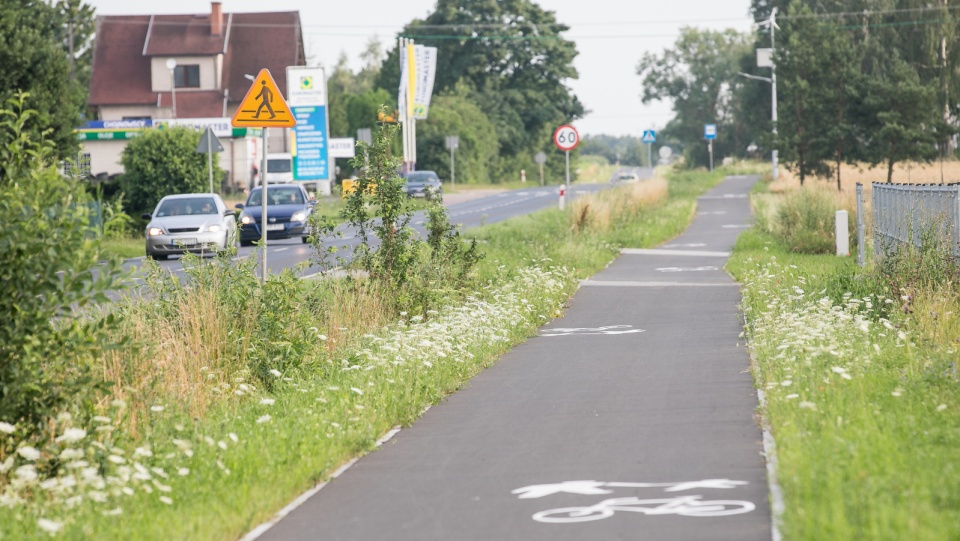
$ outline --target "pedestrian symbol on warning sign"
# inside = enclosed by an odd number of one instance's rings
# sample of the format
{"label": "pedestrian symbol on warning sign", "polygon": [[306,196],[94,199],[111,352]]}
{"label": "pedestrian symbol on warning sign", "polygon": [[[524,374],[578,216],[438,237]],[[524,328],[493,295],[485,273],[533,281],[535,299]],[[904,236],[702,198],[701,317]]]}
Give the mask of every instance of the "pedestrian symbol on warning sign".
{"label": "pedestrian symbol on warning sign", "polygon": [[257,97],[257,98],[262,100],[260,105],[257,110],[255,117],[259,118],[262,109],[266,107],[271,119],[275,118],[276,115],[270,104],[273,100],[273,94],[266,85],[266,81],[261,81],[261,90]]}
{"label": "pedestrian symbol on warning sign", "polygon": [[292,127],[296,125],[295,119],[271,75],[268,70],[262,69],[245,96],[232,119],[232,126],[237,127]]}

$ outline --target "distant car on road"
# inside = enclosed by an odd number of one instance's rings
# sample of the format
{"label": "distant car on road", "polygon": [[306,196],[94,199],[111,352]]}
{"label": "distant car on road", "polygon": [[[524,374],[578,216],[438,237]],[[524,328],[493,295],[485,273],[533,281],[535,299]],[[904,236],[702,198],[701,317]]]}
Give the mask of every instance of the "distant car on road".
{"label": "distant car on road", "polygon": [[404,190],[409,197],[423,197],[428,198],[442,195],[442,184],[440,179],[434,171],[425,170],[423,171],[413,171],[404,174]]}
{"label": "distant car on road", "polygon": [[212,253],[226,249],[231,242],[235,242],[237,225],[234,211],[227,208],[219,195],[207,193],[171,195],[162,198],[152,214],[142,214],[144,219],[149,221],[146,228],[146,255],[151,258],[160,260],[165,259],[170,255],[176,255],[188,252],[203,253]]}
{"label": "distant car on road", "polygon": [[620,172],[617,177],[617,183],[633,183],[641,181],[639,177],[636,173],[631,172]]}
{"label": "distant car on road", "polygon": [[[267,238],[272,239],[300,238],[304,244],[308,241],[309,232],[307,226],[307,221],[315,205],[315,201],[311,199],[305,189],[300,184],[274,184],[267,187]],[[258,187],[251,191],[245,204],[239,204],[235,207],[242,210],[239,217],[240,225],[240,246],[248,246],[262,237],[261,229],[261,221],[263,205],[262,188]]]}

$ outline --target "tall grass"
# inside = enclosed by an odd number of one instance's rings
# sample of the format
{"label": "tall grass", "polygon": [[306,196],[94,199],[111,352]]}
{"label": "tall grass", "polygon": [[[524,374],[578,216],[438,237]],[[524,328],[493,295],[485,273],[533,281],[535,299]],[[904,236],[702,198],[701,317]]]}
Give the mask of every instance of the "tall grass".
{"label": "tall grass", "polygon": [[779,238],[755,229],[741,235],[728,267],[744,284],[744,310],[756,384],[765,391],[766,405],[763,414],[776,440],[780,480],[786,503],[781,525],[784,538],[798,540],[848,540],[952,539],[960,537],[960,472],[955,459],[960,440],[960,397],[956,365],[960,298],[953,273],[940,273],[931,280],[911,282],[911,289],[903,290],[904,277],[923,274],[919,258],[903,257],[885,270],[861,270],[848,258],[794,253]]}

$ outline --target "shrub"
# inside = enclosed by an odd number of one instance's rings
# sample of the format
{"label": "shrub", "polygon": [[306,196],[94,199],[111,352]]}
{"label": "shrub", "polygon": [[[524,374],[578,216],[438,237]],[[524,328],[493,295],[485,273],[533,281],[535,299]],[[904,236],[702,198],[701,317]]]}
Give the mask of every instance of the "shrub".
{"label": "shrub", "polygon": [[[825,190],[813,189],[801,189],[788,192],[776,209],[774,222],[768,225],[773,233],[792,251],[801,253],[816,254],[834,253],[835,249],[835,213],[837,206],[835,196]],[[848,212],[848,232],[855,231],[855,213]],[[856,234],[850,234],[851,247],[855,246]]]}
{"label": "shrub", "polygon": [[59,173],[50,143],[33,141],[24,129],[36,112],[25,108],[26,94],[21,94],[9,102],[11,108],[0,110],[0,130],[9,143],[4,149],[4,175],[0,180],[0,221],[4,228],[0,243],[0,345],[0,421],[16,423],[36,431],[63,406],[82,398],[92,383],[88,373],[91,363],[107,345],[103,328],[115,325],[115,318],[84,315],[81,311],[92,303],[105,300],[105,292],[113,288],[121,275],[119,260],[99,267],[100,249],[96,236],[90,234],[87,203],[89,199],[80,183]]}
{"label": "shrub", "polygon": [[[172,194],[185,193],[203,193],[209,190],[207,155],[195,152],[202,133],[187,127],[176,127],[167,129],[150,130],[130,141],[124,150],[121,159],[124,170],[121,180],[121,187],[126,196],[129,208],[136,212],[151,212],[162,197]],[[213,174],[215,179],[223,178],[223,173],[215,159]]]}

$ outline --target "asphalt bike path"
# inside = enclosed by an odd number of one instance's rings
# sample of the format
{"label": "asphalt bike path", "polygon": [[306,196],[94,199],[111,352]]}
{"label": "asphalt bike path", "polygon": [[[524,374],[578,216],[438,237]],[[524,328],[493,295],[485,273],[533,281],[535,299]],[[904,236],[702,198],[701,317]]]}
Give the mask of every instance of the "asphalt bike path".
{"label": "asphalt bike path", "polygon": [[739,286],[722,268],[738,234],[752,221],[747,193],[758,177],[730,177],[699,199],[697,217],[685,233],[656,250],[627,250],[606,269],[582,283],[565,315],[543,327],[539,335],[508,352],[499,363],[473,378],[467,387],[430,409],[411,427],[405,429],[308,498],[257,538],[265,541],[324,540],[597,540],[601,539],[676,540],[770,540],[771,523],[761,431],[754,418],[758,398],[749,373],[749,357],[739,336],[742,326],[738,310]]}

